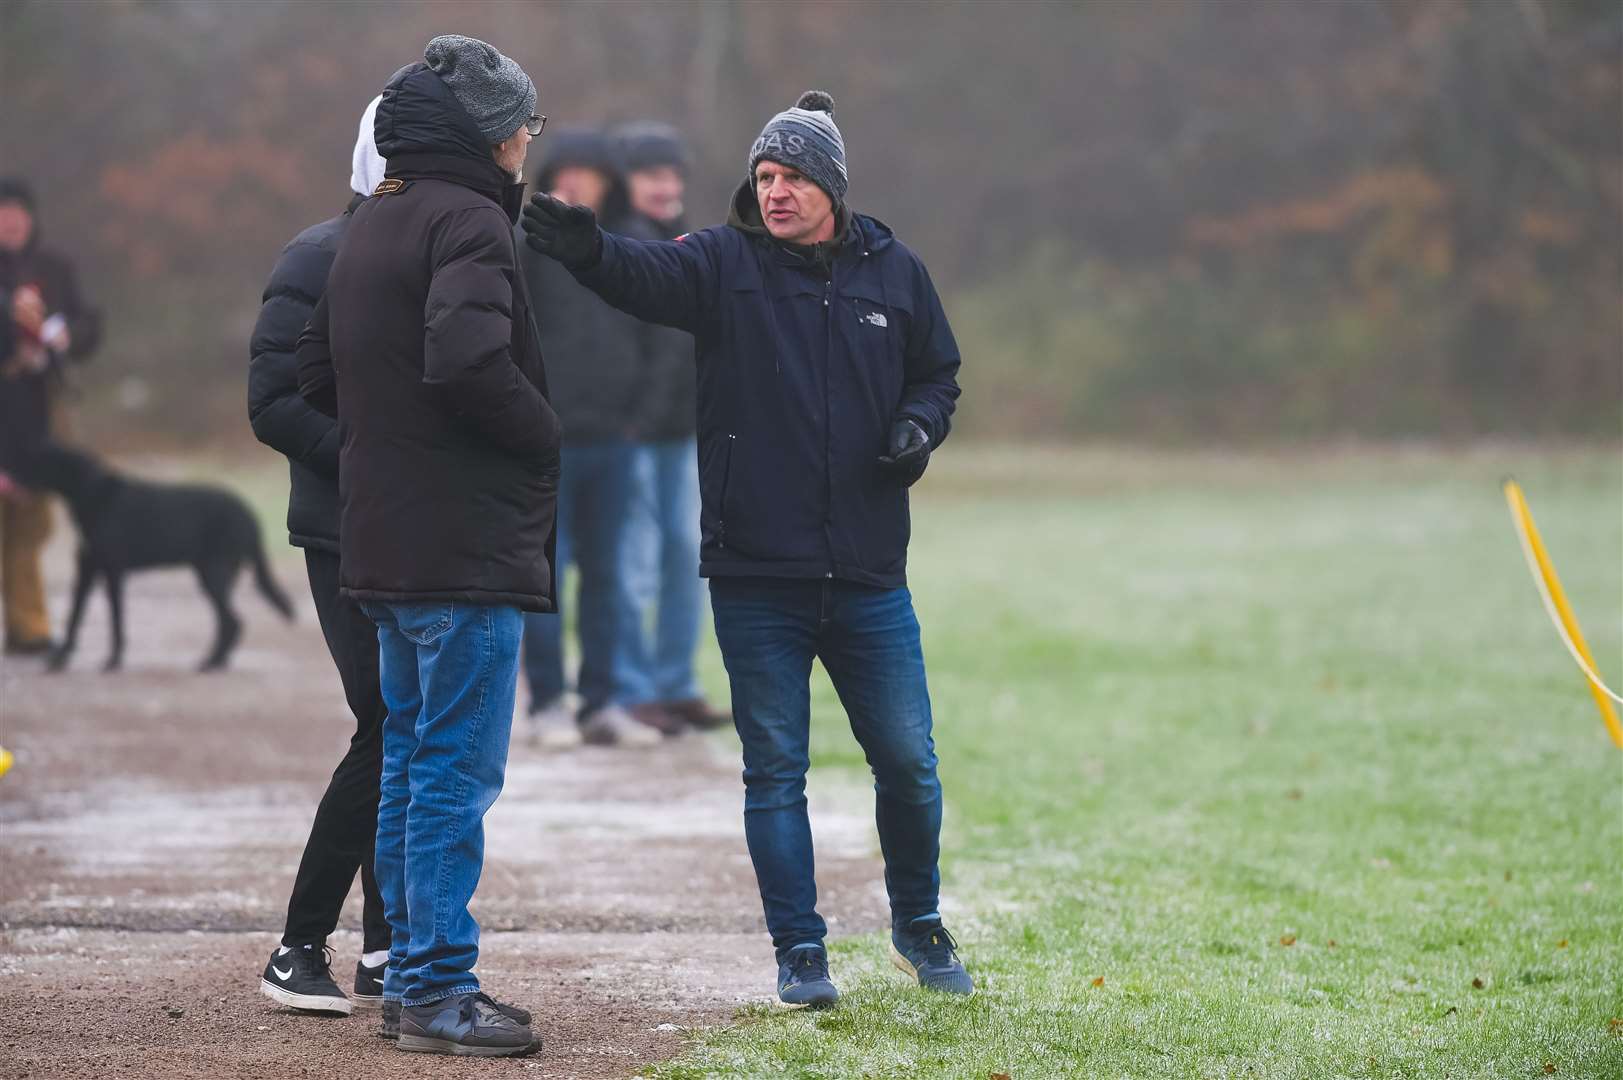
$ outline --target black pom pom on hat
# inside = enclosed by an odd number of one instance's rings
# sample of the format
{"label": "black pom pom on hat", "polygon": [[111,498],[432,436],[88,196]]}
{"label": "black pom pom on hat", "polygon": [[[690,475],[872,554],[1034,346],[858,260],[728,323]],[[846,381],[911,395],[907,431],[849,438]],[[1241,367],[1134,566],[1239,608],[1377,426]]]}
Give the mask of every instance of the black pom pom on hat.
{"label": "black pom pom on hat", "polygon": [[796,108],[811,111],[821,111],[827,113],[832,119],[835,111],[835,101],[829,93],[819,90],[808,90],[802,94],[796,102]]}

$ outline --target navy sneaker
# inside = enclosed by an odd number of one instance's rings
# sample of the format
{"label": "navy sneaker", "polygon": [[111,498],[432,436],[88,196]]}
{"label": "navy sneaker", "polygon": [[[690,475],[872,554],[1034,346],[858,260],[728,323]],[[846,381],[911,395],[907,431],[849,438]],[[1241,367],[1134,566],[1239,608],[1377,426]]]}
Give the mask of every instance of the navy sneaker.
{"label": "navy sneaker", "polygon": [[380,1008],[383,1000],[383,980],[387,965],[387,961],[374,967],[367,966],[363,960],[357,960],[353,992],[351,998],[357,1008],[370,1009]]}
{"label": "navy sneaker", "polygon": [[838,991],[830,979],[827,952],[821,945],[805,945],[792,948],[780,963],[778,981],[779,1006],[786,1008],[823,1008],[835,1004],[839,997]]}
{"label": "navy sneaker", "polygon": [[892,959],[895,966],[914,977],[920,987],[950,994],[971,995],[974,991],[974,982],[956,955],[957,944],[937,914],[914,919],[907,926],[892,933]]}
{"label": "navy sneaker", "polygon": [[540,1040],[534,1037],[529,1026],[518,1022],[499,1009],[494,1001],[482,993],[459,994],[430,1004],[402,1007],[396,1049],[402,1051],[485,1057],[516,1056],[530,1053],[540,1047]]}

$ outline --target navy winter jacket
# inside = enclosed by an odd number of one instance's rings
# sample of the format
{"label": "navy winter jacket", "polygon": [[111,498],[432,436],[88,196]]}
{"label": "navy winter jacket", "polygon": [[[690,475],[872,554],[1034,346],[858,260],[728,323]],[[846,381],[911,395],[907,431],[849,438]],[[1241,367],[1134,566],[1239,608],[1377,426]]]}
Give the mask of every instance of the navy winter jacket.
{"label": "navy winter jacket", "polygon": [[897,416],[915,419],[937,447],[947,435],[958,392],[959,352],[924,263],[875,218],[842,214],[845,227],[839,247],[813,253],[786,247],[767,236],[747,182],[736,195],[731,222],[666,242],[640,241],[604,233],[601,260],[577,276],[606,300],[640,318],[688,331],[696,337],[698,373],[698,435],[702,501],[701,573],[705,576],[829,577],[885,588],[904,586],[910,525],[907,488],[876,465]]}

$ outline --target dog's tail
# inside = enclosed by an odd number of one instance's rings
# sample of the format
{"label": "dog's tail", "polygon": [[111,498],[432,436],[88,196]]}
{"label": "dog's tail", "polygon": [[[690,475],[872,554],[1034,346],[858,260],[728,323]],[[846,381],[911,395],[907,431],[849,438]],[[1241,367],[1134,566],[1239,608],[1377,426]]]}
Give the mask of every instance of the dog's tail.
{"label": "dog's tail", "polygon": [[256,543],[254,554],[254,574],[257,588],[269,603],[273,606],[289,621],[294,620],[294,609],[291,602],[272,575],[262,547]]}

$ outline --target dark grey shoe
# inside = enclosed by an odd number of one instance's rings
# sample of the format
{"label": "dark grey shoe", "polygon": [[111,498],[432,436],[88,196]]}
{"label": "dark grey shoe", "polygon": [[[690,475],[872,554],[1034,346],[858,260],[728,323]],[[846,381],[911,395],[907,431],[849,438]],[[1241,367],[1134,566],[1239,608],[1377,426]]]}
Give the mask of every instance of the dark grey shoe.
{"label": "dark grey shoe", "polygon": [[401,1003],[397,1000],[386,1000],[382,1001],[379,1037],[389,1040],[398,1040],[400,1032]]}
{"label": "dark grey shoe", "polygon": [[530,1029],[502,1011],[492,999],[482,993],[456,995],[431,1004],[402,1007],[396,1049],[401,1051],[484,1057],[515,1056],[530,1053],[540,1045]]}

